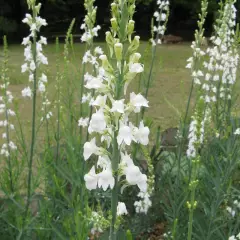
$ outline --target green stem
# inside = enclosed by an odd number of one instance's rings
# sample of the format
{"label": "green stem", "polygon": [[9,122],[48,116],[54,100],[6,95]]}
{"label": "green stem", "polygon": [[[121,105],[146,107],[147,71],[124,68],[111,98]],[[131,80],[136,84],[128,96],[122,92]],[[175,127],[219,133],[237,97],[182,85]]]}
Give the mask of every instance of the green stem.
{"label": "green stem", "polygon": [[115,227],[117,214],[118,194],[118,176],[117,171],[118,173],[119,155],[117,139],[117,132],[114,133],[113,148],[113,154],[112,169],[115,175],[114,177],[115,179],[115,185],[112,191],[111,208],[112,216],[112,220],[111,224],[109,240],[116,240],[117,238],[117,233]]}
{"label": "green stem", "polygon": [[192,238],[193,223],[193,219],[194,211],[196,206],[195,205],[195,198],[196,188],[197,168],[198,162],[199,161],[196,160],[192,161],[193,167],[193,171],[190,184],[192,184],[191,188],[190,201],[189,217],[188,228],[188,235],[187,240],[191,240]]}
{"label": "green stem", "polygon": [[184,141],[187,130],[186,132],[186,124],[189,111],[190,107],[190,102],[192,97],[194,86],[194,78],[192,81],[190,92],[188,99],[186,110],[182,127],[183,127],[182,136],[180,140],[180,143],[178,149],[178,154],[177,163],[178,167],[177,176],[177,186],[179,186],[180,180],[180,174],[181,160],[183,149]]}
{"label": "green stem", "polygon": [[57,144],[56,149],[56,164],[58,164],[59,157],[60,139],[60,97],[61,93],[60,88],[60,80],[59,63],[59,40],[60,39],[56,38],[56,54],[57,60],[56,64],[57,74],[57,127],[56,140]]}
{"label": "green stem", "polygon": [[[150,84],[152,77],[153,69],[156,56],[156,51],[157,47],[155,45],[153,48],[153,52],[152,57],[150,69],[147,82],[146,88],[144,96],[147,100],[149,90]],[[145,111],[145,108],[142,108],[141,115],[141,119],[143,119]]]}

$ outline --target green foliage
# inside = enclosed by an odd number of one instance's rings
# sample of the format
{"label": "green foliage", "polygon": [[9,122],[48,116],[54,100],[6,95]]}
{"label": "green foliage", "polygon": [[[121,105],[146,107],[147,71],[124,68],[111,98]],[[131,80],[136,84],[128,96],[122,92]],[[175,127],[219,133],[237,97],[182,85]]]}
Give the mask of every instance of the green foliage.
{"label": "green foliage", "polygon": [[0,16],[0,32],[7,34],[10,33],[16,32],[17,28],[17,24],[15,20],[13,20],[6,18],[2,16]]}

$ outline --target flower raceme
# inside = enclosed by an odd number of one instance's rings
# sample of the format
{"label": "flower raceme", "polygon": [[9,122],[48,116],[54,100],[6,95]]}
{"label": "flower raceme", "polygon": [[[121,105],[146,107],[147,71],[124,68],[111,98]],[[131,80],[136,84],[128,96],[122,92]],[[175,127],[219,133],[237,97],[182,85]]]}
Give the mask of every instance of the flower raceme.
{"label": "flower raceme", "polygon": [[[169,4],[170,4],[168,0],[157,0],[157,4],[158,10],[154,12],[154,18],[156,21],[157,25],[155,26],[153,26],[152,33],[153,36],[151,40],[152,46],[155,46],[162,43],[161,39],[164,35],[166,30],[166,25],[168,20],[169,8]],[[154,34],[155,33],[157,34]],[[157,36],[154,36],[155,35]]]}
{"label": "flower raceme", "polygon": [[101,28],[99,25],[95,26],[94,25],[96,21],[96,19],[97,7],[94,7],[93,5],[95,1],[96,0],[85,0],[84,3],[85,8],[87,12],[87,13],[83,21],[84,21],[82,25],[81,24],[81,29],[85,31],[84,32],[81,38],[81,41],[90,44],[93,40],[93,38],[98,36],[98,32]]}
{"label": "flower raceme", "polygon": [[[134,3],[130,1],[123,1],[123,5],[125,5],[129,12],[125,32],[120,32],[119,27],[122,12],[121,10],[122,6],[118,1],[114,1],[111,5],[112,10],[111,31],[106,32],[106,40],[109,51],[109,55],[105,55],[101,48],[97,48],[92,51],[87,51],[83,58],[83,62],[88,62],[94,65],[96,71],[92,74],[86,73],[84,77],[85,89],[94,90],[95,96],[85,95],[82,101],[88,102],[93,109],[93,113],[87,126],[84,119],[80,119],[79,125],[84,126],[88,127],[88,133],[94,137],[84,144],[83,155],[84,159],[97,158],[97,162],[84,177],[87,189],[93,190],[99,187],[105,191],[108,189],[114,189],[115,185],[131,186],[136,185],[142,194],[138,196],[147,202],[147,197],[143,194],[148,192],[147,176],[141,172],[140,168],[136,166],[128,153],[133,143],[146,146],[149,142],[149,129],[141,120],[139,126],[134,126],[130,120],[132,114],[140,112],[142,108],[149,107],[147,99],[140,93],[131,92],[128,99],[128,86],[133,81],[136,76],[144,71],[144,66],[140,61],[141,55],[138,51],[140,43],[140,36],[131,37],[134,30],[134,23],[132,17],[135,7]],[[126,214],[126,208],[120,202],[117,209],[118,215]],[[129,44],[123,44],[127,40]],[[144,208],[146,213],[148,207]],[[138,205],[139,210],[141,205]],[[144,204],[150,206],[150,204]]]}
{"label": "flower raceme", "polygon": [[[38,5],[33,7],[34,17],[30,14],[26,14],[26,15],[22,22],[28,25],[30,29],[30,35],[24,38],[22,43],[25,47],[24,52],[25,62],[22,66],[22,73],[29,72],[29,82],[33,82],[36,74],[35,72],[38,67],[42,64],[44,65],[48,65],[48,61],[46,56],[44,56],[42,46],[47,44],[47,40],[44,36],[40,36],[37,42],[37,34],[40,30],[42,26],[46,26],[47,24],[46,20],[36,15],[39,13],[41,6],[40,2]],[[48,82],[46,74],[42,74],[38,80],[38,91],[43,94],[46,90],[45,84]],[[26,88],[22,90],[22,96],[32,98],[32,91],[33,91],[30,87],[26,87]]]}

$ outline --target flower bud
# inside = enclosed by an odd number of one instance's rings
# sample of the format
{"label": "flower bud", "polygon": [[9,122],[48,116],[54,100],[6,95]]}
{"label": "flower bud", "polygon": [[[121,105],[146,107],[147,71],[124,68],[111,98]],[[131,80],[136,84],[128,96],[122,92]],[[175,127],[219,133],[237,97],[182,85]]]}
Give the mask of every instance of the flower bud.
{"label": "flower bud", "polygon": [[116,18],[111,18],[110,22],[111,21],[112,28],[116,33],[118,29],[118,24]]}
{"label": "flower bud", "polygon": [[106,55],[100,55],[99,58],[102,62],[102,66],[104,70],[108,71],[108,72],[113,70],[112,67],[109,62]]}
{"label": "flower bud", "polygon": [[96,21],[97,7],[93,7],[95,8],[93,9],[91,19],[92,17],[92,22],[95,22]]}
{"label": "flower bud", "polygon": [[116,3],[112,3],[111,5],[112,15],[116,18],[118,15],[119,14],[118,9],[118,5]]}
{"label": "flower bud", "polygon": [[139,59],[141,58],[141,54],[139,53],[135,53],[131,55],[130,58],[130,62],[134,63],[138,63]]}
{"label": "flower bud", "polygon": [[112,57],[113,53],[114,38],[113,37],[111,33],[112,32],[107,31],[106,34],[106,41],[108,45],[110,52],[110,57]]}
{"label": "flower bud", "polygon": [[121,61],[122,59],[122,55],[123,47],[122,43],[116,43],[114,46],[115,53],[117,61]]}
{"label": "flower bud", "polygon": [[127,26],[127,31],[128,35],[131,35],[133,33],[135,25],[135,21],[131,20],[130,20]]}
{"label": "flower bud", "polygon": [[128,49],[128,51],[130,54],[135,52],[139,47],[140,43],[140,37],[139,36],[135,36],[133,40]]}
{"label": "flower bud", "polygon": [[136,6],[134,5],[136,4],[132,4],[132,6],[131,4],[128,10],[130,18],[132,18],[133,14],[134,16]]}
{"label": "flower bud", "polygon": [[35,6],[36,13],[39,14],[41,7],[41,3],[39,3],[39,4]]}

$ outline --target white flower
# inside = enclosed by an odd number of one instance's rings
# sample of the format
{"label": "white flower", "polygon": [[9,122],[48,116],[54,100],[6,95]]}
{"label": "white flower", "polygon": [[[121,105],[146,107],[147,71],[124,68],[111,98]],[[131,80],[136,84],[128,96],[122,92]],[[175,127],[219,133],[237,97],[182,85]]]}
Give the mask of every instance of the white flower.
{"label": "white flower", "polygon": [[88,82],[87,80],[87,84],[85,86],[86,88],[91,89],[98,89],[102,87],[103,86],[102,82],[103,80],[101,78],[97,77],[92,77],[91,80],[90,78]]}
{"label": "white flower", "polygon": [[109,168],[111,166],[111,162],[108,156],[106,155],[102,155],[104,156],[99,156],[98,159],[97,166],[102,168],[103,169]]}
{"label": "white flower", "polygon": [[107,98],[107,95],[101,96],[103,95],[98,95],[95,101],[93,101],[91,105],[95,106],[104,107],[105,107],[106,102]]}
{"label": "white flower", "polygon": [[144,71],[144,68],[142,64],[138,63],[130,63],[129,68],[130,73],[140,73]]}
{"label": "white flower", "polygon": [[11,141],[9,142],[9,146],[12,150],[16,150],[17,148],[17,146]]}
{"label": "white flower", "polygon": [[22,45],[27,45],[29,43],[30,39],[30,37],[25,37],[24,39],[23,37]]}
{"label": "white flower", "polygon": [[30,66],[30,68],[33,72],[36,68],[36,66],[34,61],[31,61]]}
{"label": "white flower", "polygon": [[134,106],[135,107],[134,112],[140,112],[140,108],[143,107],[149,107],[148,104],[148,102],[140,93],[136,95],[133,91],[130,95],[130,105]]}
{"label": "white flower", "polygon": [[99,150],[99,149],[96,145],[96,140],[94,137],[90,142],[86,142],[84,145],[84,150],[83,155],[85,160],[89,159],[89,157],[93,154],[98,154]]}
{"label": "white flower", "polygon": [[84,179],[86,183],[86,187],[88,190],[92,190],[97,188],[98,178],[99,180],[98,174],[95,173],[95,167],[93,166],[90,171],[89,173],[84,176]]}
{"label": "white flower", "polygon": [[238,240],[234,237],[236,236],[232,236],[227,239],[229,240]]}
{"label": "white flower", "polygon": [[152,206],[152,203],[150,199],[150,195],[146,192],[141,192],[137,195],[142,199],[140,201],[136,201],[134,204],[137,213],[143,213],[147,214],[148,209]]}
{"label": "white flower", "polygon": [[22,96],[25,97],[30,97],[31,99],[32,95],[32,89],[31,91],[30,87],[28,87],[22,90]]}
{"label": "white flower", "polygon": [[118,112],[123,114],[124,112],[124,99],[120,100],[118,100],[114,101],[112,105],[111,112]]}
{"label": "white flower", "polygon": [[98,185],[100,189],[102,187],[105,192],[109,186],[112,190],[113,189],[115,182],[115,180],[112,174],[112,171],[110,167],[109,167],[105,169],[100,173],[98,174],[99,176]]}
{"label": "white flower", "polygon": [[87,127],[89,122],[89,118],[80,118],[78,122],[78,126]]}
{"label": "white flower", "polygon": [[240,128],[237,128],[234,133],[234,135],[240,135]]}
{"label": "white flower", "polygon": [[47,83],[48,79],[47,81],[47,76],[45,74],[41,74],[43,75],[39,78],[39,81],[41,81],[45,83]]}
{"label": "white flower", "polygon": [[99,46],[95,48],[94,52],[98,55],[103,55],[103,51],[101,47],[100,48]]}
{"label": "white flower", "polygon": [[27,71],[28,70],[28,66],[26,62],[25,65],[24,63],[21,67],[21,72],[23,73]]}
{"label": "white flower", "polygon": [[128,183],[128,184],[133,185],[138,185],[139,188],[142,192],[146,192],[147,188],[147,178],[145,174],[142,174],[139,168],[133,164],[128,166],[125,169],[126,179]]}
{"label": "white flower", "polygon": [[91,97],[91,93],[88,93],[86,96],[85,93],[82,97],[82,98],[81,102],[84,103],[90,101]]}
{"label": "white flower", "polygon": [[149,141],[149,138],[148,138],[150,131],[148,127],[144,127],[143,121],[141,121],[138,129],[136,133],[137,134],[134,134],[135,137],[138,142],[143,145],[148,145]]}
{"label": "white flower", "polygon": [[127,215],[128,214],[125,203],[121,202],[118,202],[117,209],[117,216]]}
{"label": "white flower", "polygon": [[120,127],[119,132],[117,138],[118,145],[120,146],[123,142],[129,146],[130,145],[132,140],[134,140],[134,139],[131,128],[129,126],[125,125],[122,123],[120,123]]}
{"label": "white flower", "polygon": [[88,128],[89,132],[90,133],[94,132],[98,132],[100,133],[104,130],[106,129],[106,124],[105,117],[103,113],[103,110],[101,109],[97,111],[97,112],[93,114],[91,120],[90,119],[89,130]]}
{"label": "white flower", "polygon": [[40,36],[40,41],[38,41],[42,44],[47,45],[47,38],[46,38],[42,36]]}
{"label": "white flower", "polygon": [[38,89],[40,93],[46,92],[45,91],[46,89],[44,83],[40,81],[38,83]]}

